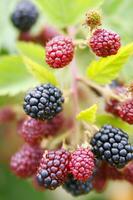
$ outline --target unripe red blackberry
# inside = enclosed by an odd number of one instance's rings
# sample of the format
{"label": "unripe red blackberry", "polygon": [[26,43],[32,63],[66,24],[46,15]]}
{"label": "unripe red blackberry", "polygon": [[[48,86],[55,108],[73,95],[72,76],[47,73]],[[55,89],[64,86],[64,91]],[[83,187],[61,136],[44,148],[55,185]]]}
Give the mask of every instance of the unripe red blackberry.
{"label": "unripe red blackberry", "polygon": [[74,45],[72,41],[69,37],[61,36],[56,36],[46,44],[46,61],[49,66],[53,68],[61,68],[67,65],[72,61],[74,53]]}
{"label": "unripe red blackberry", "polygon": [[34,42],[35,38],[34,40],[34,36],[33,36],[28,32],[21,32],[19,35],[18,40],[28,42]]}
{"label": "unripe red blackberry", "polygon": [[128,143],[128,135],[120,129],[119,128],[115,128],[110,125],[104,125],[93,137],[91,141],[92,148],[95,155],[98,159],[108,162],[109,164],[118,168],[121,168],[125,166],[129,161],[133,159],[133,150],[132,146]]}
{"label": "unripe red blackberry", "polygon": [[60,131],[63,126],[64,122],[64,120],[65,120],[63,115],[61,114],[59,114],[52,119],[44,122],[44,129],[43,136],[46,137],[56,135],[54,134],[58,133],[58,131]]}
{"label": "unripe red blackberry", "polygon": [[27,144],[24,144],[21,149],[12,156],[11,159],[10,165],[11,169],[15,175],[20,177],[23,178],[27,178],[35,174],[39,165],[40,161],[41,157],[42,159],[43,150],[36,146],[32,147]]}
{"label": "unripe red blackberry", "polygon": [[36,42],[41,44],[41,45],[45,46],[47,42],[53,38],[58,35],[61,35],[59,33],[54,27],[50,26],[45,26],[41,31],[36,37],[35,40]]}
{"label": "unripe red blackberry", "polygon": [[124,168],[123,173],[124,179],[131,183],[132,185],[133,183],[133,161],[131,162]]}
{"label": "unripe red blackberry", "polygon": [[16,116],[15,112],[14,111],[11,107],[4,107],[0,109],[0,123],[6,123],[14,120]]}
{"label": "unripe red blackberry", "polygon": [[102,57],[106,57],[108,56],[117,54],[118,51],[121,45],[120,41],[120,37],[117,33],[103,29],[97,29],[93,34],[89,41],[89,45],[94,53],[98,56]]}
{"label": "unripe red blackberry", "polygon": [[28,144],[34,145],[38,144],[41,140],[42,139],[45,128],[44,125],[44,121],[37,120],[32,118],[29,118],[25,120],[19,132],[20,132],[21,136],[24,138],[25,142],[30,143]]}
{"label": "unripe red blackberry", "polygon": [[33,118],[43,120],[47,120],[51,119],[56,116],[56,115],[62,111],[62,105],[64,101],[64,98],[62,97],[62,93],[60,89],[57,88],[51,84],[43,84],[36,87],[27,93],[24,99],[24,102],[23,107],[27,115],[31,116]]}
{"label": "unripe red blackberry", "polygon": [[63,187],[66,191],[74,196],[78,196],[88,194],[93,188],[92,181],[93,177],[91,177],[85,182],[79,181],[75,179],[74,178],[73,176],[69,174],[66,181],[65,182],[63,186]]}
{"label": "unripe red blackberry", "polygon": [[130,124],[133,124],[133,99],[130,99],[126,101],[122,103],[121,103],[119,111],[119,117],[124,121],[125,121]]}
{"label": "unripe red blackberry", "polygon": [[45,151],[45,153],[44,153],[39,166],[36,178],[39,185],[40,185],[47,189],[53,190],[55,189],[62,184],[63,184],[66,179],[68,172],[68,166],[70,154],[66,150],[62,149],[58,149],[60,150],[50,151]]}
{"label": "unripe red blackberry", "polygon": [[31,1],[25,0],[21,0],[17,5],[11,17],[12,22],[16,28],[17,28],[21,31],[25,32],[29,30],[30,30],[31,27],[36,23],[38,16],[38,12],[36,7]]}
{"label": "unripe red blackberry", "polygon": [[119,101],[115,99],[111,99],[110,101],[105,104],[105,111],[114,115],[117,116],[119,115]]}
{"label": "unripe red blackberry", "polygon": [[72,175],[73,173],[74,178],[77,180],[84,181],[84,182],[88,180],[92,175],[94,170],[95,165],[94,162],[94,156],[90,149],[91,148],[83,148],[81,147],[79,148],[71,154],[69,165],[69,170]]}

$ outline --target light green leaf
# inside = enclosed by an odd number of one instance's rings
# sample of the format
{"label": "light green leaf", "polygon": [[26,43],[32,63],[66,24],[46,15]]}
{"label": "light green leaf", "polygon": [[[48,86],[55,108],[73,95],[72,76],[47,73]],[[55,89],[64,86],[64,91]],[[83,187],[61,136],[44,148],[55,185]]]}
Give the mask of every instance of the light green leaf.
{"label": "light green leaf", "polygon": [[24,92],[36,83],[35,79],[33,79],[32,75],[31,77],[27,70],[24,64],[23,65],[23,60],[18,56],[4,56],[0,58],[0,95],[15,95],[21,92]]}
{"label": "light green leaf", "polygon": [[30,42],[26,43],[28,42],[18,42],[17,45],[17,47],[20,53],[21,54],[27,57],[28,57],[34,61],[42,65],[47,66],[46,62],[45,61],[45,48],[38,44],[37,44]]}
{"label": "light green leaf", "polygon": [[87,109],[80,112],[76,117],[78,120],[82,120],[92,123],[94,123],[96,118],[97,106],[95,103],[94,105]]}
{"label": "light green leaf", "polygon": [[44,83],[46,82],[51,83],[54,85],[57,85],[58,84],[56,78],[53,73],[49,70],[45,68],[39,64],[35,62],[28,58],[29,57],[24,56],[23,58],[24,62],[26,65],[28,70],[39,82]]}
{"label": "light green leaf", "polygon": [[96,7],[102,4],[103,0],[96,0],[98,1],[89,0],[85,1],[81,0],[58,0],[58,3],[57,0],[37,0],[37,2],[40,6],[42,9],[44,14],[48,19],[48,20],[54,24],[55,24],[60,27],[64,27],[77,23],[81,20],[81,18],[85,16],[85,12],[89,9],[93,7]]}
{"label": "light green leaf", "polygon": [[103,114],[101,115],[97,115],[96,121],[97,125],[102,126],[106,124],[110,124],[115,127],[118,128],[120,128],[130,134],[133,134],[132,127],[132,126],[118,118],[117,118],[112,115],[107,114]]}
{"label": "light green leaf", "polygon": [[88,78],[89,78],[94,81],[101,84],[105,84],[109,83],[118,76],[123,66],[127,61],[129,57],[129,56],[133,55],[133,43],[131,43],[125,46],[120,48],[119,52],[115,55],[104,58],[101,59],[97,61],[93,61],[87,69],[87,74]]}

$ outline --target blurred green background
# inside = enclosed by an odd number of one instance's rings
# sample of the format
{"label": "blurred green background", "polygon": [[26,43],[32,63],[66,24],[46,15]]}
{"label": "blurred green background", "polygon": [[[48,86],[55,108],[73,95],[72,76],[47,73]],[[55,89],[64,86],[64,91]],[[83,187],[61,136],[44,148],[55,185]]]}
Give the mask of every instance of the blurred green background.
{"label": "blurred green background", "polygon": [[[30,181],[23,181],[11,174],[8,165],[8,159],[4,159],[4,155],[0,149],[0,161],[1,159],[0,168],[0,200],[17,200],[17,199],[21,200],[25,199],[26,200],[38,200],[45,199],[54,200],[59,199],[57,200],[64,199],[74,199],[68,194],[60,189],[54,192],[45,191],[47,192],[36,191],[32,185]],[[122,43],[125,44],[129,43],[133,41],[133,0],[104,0],[100,8],[102,10],[103,18],[103,27],[111,29],[119,33],[122,38]],[[16,40],[18,33],[13,27],[10,21],[10,15],[17,1],[18,0],[0,0],[0,55],[9,54],[13,54],[16,50]],[[113,187],[111,183],[109,183],[109,186],[104,194],[97,194],[93,192],[86,196],[81,197],[80,199],[91,200],[115,200],[115,195],[113,195],[114,190],[118,190],[118,197],[116,194],[116,200],[129,200],[133,199],[133,194],[129,192],[129,196],[123,193],[122,192],[124,188],[126,194],[126,190],[132,191],[131,186],[125,183],[115,183]],[[133,66],[130,60],[124,68],[121,74],[122,79],[128,81],[132,81],[133,77]],[[87,64],[89,59],[88,57],[88,53],[85,49],[82,53],[82,55],[80,51],[79,53],[81,56],[81,61],[78,62],[83,66]],[[45,16],[39,19],[38,23],[32,32],[36,32],[41,25],[47,23]],[[5,148],[7,151],[11,149],[11,138],[8,138],[8,142]],[[1,140],[0,144],[2,144],[2,135],[3,133],[0,126],[0,140]],[[57,0],[54,2],[58,2]],[[68,14],[69,16],[69,9]],[[75,1],[71,0],[69,1]]]}

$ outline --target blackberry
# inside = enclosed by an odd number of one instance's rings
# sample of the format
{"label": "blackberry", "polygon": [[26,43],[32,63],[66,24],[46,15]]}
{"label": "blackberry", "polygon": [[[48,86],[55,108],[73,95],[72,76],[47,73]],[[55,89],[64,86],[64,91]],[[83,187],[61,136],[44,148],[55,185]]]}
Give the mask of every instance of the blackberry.
{"label": "blackberry", "polygon": [[133,161],[131,162],[124,168],[123,173],[124,179],[131,183],[132,185],[133,183]]}
{"label": "blackberry", "polygon": [[24,103],[23,107],[26,113],[33,118],[43,120],[47,119],[47,120],[51,119],[56,116],[56,115],[62,111],[62,103],[64,102],[64,98],[62,97],[62,93],[59,89],[54,86],[50,84],[43,84],[36,87],[27,93],[24,99]]}
{"label": "blackberry", "polygon": [[55,68],[61,68],[67,65],[72,61],[74,53],[74,45],[71,39],[72,38],[70,38],[63,36],[56,36],[46,44],[46,61],[50,67]]}
{"label": "blackberry", "polygon": [[14,110],[10,107],[4,107],[0,109],[0,123],[7,123],[12,121],[16,118],[16,114]]}
{"label": "blackberry", "polygon": [[36,6],[31,2],[27,0],[21,0],[17,5],[11,17],[11,19],[15,27],[19,29],[19,30],[24,32],[29,31],[32,26],[34,25],[37,20],[38,16],[38,12]]}
{"label": "blackberry", "polygon": [[131,99],[128,100],[124,102],[120,105],[119,113],[119,117],[124,121],[130,124],[133,124],[133,100]]}
{"label": "blackberry", "polygon": [[101,25],[101,16],[100,12],[96,10],[91,10],[93,11],[88,11],[86,14],[86,25],[90,27],[91,31],[92,30],[97,27]]}
{"label": "blackberry", "polygon": [[91,38],[90,37],[89,45],[94,53],[98,56],[102,57],[106,57],[108,56],[117,54],[118,51],[121,45],[120,41],[120,37],[117,33],[103,29],[97,29],[93,34]]}
{"label": "blackberry", "polygon": [[72,173],[75,179],[82,181],[86,181],[88,180],[90,176],[92,176],[94,169],[95,166],[94,161],[94,155],[91,151],[90,148],[85,148],[81,147],[79,148],[71,154],[69,165],[69,169],[70,173]]}
{"label": "blackberry", "polygon": [[58,149],[60,150],[50,151],[45,151],[41,160],[40,164],[36,178],[37,181],[40,186],[42,186],[47,189],[53,190],[55,189],[62,184],[63,184],[66,179],[68,172],[68,166],[70,153],[63,149]]}
{"label": "blackberry", "polygon": [[27,144],[24,144],[20,150],[15,154],[11,157],[11,160],[10,165],[11,169],[14,173],[17,177],[18,176],[22,178],[27,178],[35,174],[39,165],[40,161],[41,157],[42,159],[43,150],[37,146],[32,147]]}
{"label": "blackberry", "polygon": [[128,143],[128,135],[120,129],[119,128],[115,128],[110,125],[104,125],[94,136],[91,141],[92,149],[97,158],[106,161],[111,165],[116,167],[117,168],[121,168],[125,166],[129,161],[133,159],[133,150],[132,146]]}
{"label": "blackberry", "polygon": [[63,185],[63,188],[68,192],[74,196],[84,195],[89,193],[93,188],[92,181],[93,177],[91,177],[85,182],[79,181],[75,179],[74,178],[70,173],[67,178],[67,179]]}
{"label": "blackberry", "polygon": [[20,135],[24,138],[25,142],[30,143],[28,144],[34,145],[39,144],[43,136],[44,130],[45,130],[44,123],[43,121],[37,120],[32,118],[28,118],[28,119],[23,122],[25,123],[23,123],[21,128],[19,132],[20,132]]}

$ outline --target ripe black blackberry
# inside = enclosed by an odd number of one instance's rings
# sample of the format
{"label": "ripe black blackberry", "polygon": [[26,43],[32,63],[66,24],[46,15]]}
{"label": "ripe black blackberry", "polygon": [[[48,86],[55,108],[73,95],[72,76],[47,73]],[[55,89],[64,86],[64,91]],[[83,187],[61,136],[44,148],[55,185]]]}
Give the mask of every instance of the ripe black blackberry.
{"label": "ripe black blackberry", "polygon": [[128,142],[128,135],[120,129],[118,128],[114,128],[110,125],[104,125],[94,136],[91,141],[92,146],[94,154],[100,159],[103,160],[107,161],[109,164],[118,168],[121,168],[125,166],[129,161],[133,159],[133,148]]}
{"label": "ripe black blackberry", "polygon": [[38,169],[38,172],[36,176],[36,179],[39,185],[44,187],[44,188],[52,190],[56,189],[56,188],[64,183],[67,177],[68,171],[68,167],[69,159],[70,155],[69,152],[63,149],[59,149],[57,150],[49,151],[45,151],[41,160],[40,165]]}
{"label": "ripe black blackberry", "polygon": [[27,115],[31,116],[33,118],[43,120],[47,119],[47,120],[51,119],[56,116],[56,115],[62,111],[62,103],[64,102],[64,98],[62,97],[62,93],[59,89],[54,86],[50,84],[43,84],[36,87],[27,93],[24,99],[24,102],[23,107]]}
{"label": "ripe black blackberry", "polygon": [[83,194],[88,194],[93,188],[92,182],[93,176],[92,176],[85,182],[79,181],[75,179],[74,178],[71,174],[69,174],[67,179],[63,186],[64,189],[68,192],[74,196],[85,195]]}
{"label": "ripe black blackberry", "polygon": [[17,28],[21,31],[25,32],[29,30],[30,30],[30,28],[34,25],[37,20],[38,16],[38,12],[36,6],[31,2],[27,0],[21,0],[17,5],[11,17],[12,22],[16,28]]}

